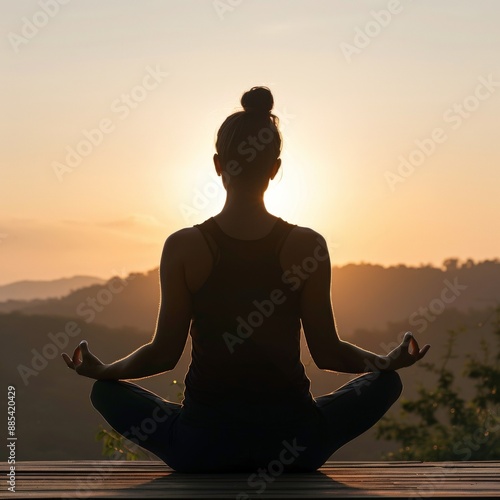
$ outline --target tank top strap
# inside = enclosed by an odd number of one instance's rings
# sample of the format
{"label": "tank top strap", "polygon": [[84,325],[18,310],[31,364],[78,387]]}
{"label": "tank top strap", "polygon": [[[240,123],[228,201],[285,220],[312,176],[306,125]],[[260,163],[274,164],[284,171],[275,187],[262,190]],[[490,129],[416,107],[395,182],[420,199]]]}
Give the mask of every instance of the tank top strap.
{"label": "tank top strap", "polygon": [[297,224],[291,224],[278,217],[271,231],[264,237],[254,240],[246,240],[234,238],[224,233],[212,216],[202,223],[193,225],[200,230],[209,248],[215,263],[220,257],[220,252],[227,250],[232,251],[237,245],[238,247],[247,246],[260,247],[261,250],[264,247],[270,253],[278,256],[289,233]]}
{"label": "tank top strap", "polygon": [[196,227],[201,233],[210,251],[214,264],[218,262],[220,255],[217,233],[216,229],[214,227],[215,222],[211,218],[200,224],[196,224],[192,227]]}
{"label": "tank top strap", "polygon": [[279,217],[270,235],[270,245],[273,250],[274,254],[279,256],[282,248],[289,234],[297,225],[288,223]]}

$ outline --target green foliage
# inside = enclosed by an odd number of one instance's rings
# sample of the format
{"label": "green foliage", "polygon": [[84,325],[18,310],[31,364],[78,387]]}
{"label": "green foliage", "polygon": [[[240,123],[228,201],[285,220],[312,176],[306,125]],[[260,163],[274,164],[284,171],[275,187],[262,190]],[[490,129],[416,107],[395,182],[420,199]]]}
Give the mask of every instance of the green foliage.
{"label": "green foliage", "polygon": [[[116,460],[151,460],[152,456],[146,451],[124,437],[113,429],[106,429],[99,425],[99,430],[96,435],[96,441],[102,441],[102,455],[105,457]],[[179,389],[176,395],[178,403],[180,403],[184,396],[184,384],[174,379],[169,386],[177,385]]]}
{"label": "green foliage", "polygon": [[99,430],[96,435],[96,441],[102,441],[102,455],[107,458],[118,460],[122,459],[127,460],[146,460],[150,459],[150,455],[146,452],[132,443],[114,430],[108,430],[99,425]]}
{"label": "green foliage", "polygon": [[474,386],[474,396],[467,400],[462,396],[459,388],[464,379],[458,379],[448,366],[450,360],[456,358],[454,351],[457,336],[463,333],[463,329],[448,331],[447,348],[440,364],[420,362],[416,365],[433,373],[437,379],[437,386],[432,390],[418,384],[418,396],[415,400],[401,399],[401,414],[396,417],[384,417],[377,426],[377,438],[395,441],[400,444],[399,450],[383,456],[384,459],[395,460],[447,461],[466,460],[494,460],[500,458],[500,393],[500,307],[496,308],[491,320],[480,326],[491,325],[496,346],[493,354],[483,338],[480,342],[480,355],[467,354],[462,375]]}
{"label": "green foliage", "polygon": [[175,385],[179,388],[177,393],[176,395],[178,404],[179,403],[181,403],[183,399],[184,395],[184,388],[185,388],[184,384],[176,380],[173,380],[170,385],[171,386]]}

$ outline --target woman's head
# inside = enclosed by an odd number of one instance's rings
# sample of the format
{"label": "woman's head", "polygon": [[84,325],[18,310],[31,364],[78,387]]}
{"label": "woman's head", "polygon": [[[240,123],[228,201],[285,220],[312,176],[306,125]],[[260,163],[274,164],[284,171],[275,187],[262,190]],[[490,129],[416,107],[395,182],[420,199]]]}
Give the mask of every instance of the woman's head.
{"label": "woman's head", "polygon": [[241,102],[243,110],[230,115],[223,123],[218,131],[216,143],[217,159],[225,179],[231,182],[248,184],[266,185],[273,175],[273,169],[277,165],[282,145],[281,137],[278,127],[278,119],[272,112],[274,101],[270,90],[266,87],[253,87],[242,95]]}

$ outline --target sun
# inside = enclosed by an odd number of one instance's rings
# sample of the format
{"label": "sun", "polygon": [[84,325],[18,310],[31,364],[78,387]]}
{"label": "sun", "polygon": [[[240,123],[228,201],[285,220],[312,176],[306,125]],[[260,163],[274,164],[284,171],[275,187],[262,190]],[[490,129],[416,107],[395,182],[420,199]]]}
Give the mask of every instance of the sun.
{"label": "sun", "polygon": [[290,221],[302,219],[307,211],[308,193],[308,186],[304,174],[304,170],[299,163],[286,156],[283,159],[282,166],[275,179],[271,180],[268,188],[265,194],[265,200],[266,206],[269,212]]}

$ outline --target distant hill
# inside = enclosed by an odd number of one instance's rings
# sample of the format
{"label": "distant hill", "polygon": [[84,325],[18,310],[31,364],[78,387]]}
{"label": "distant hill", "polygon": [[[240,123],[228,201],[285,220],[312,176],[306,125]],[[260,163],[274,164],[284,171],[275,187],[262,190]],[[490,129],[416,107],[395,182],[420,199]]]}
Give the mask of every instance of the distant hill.
{"label": "distant hill", "polygon": [[425,330],[425,324],[430,323],[446,309],[455,309],[466,312],[471,308],[480,309],[500,303],[500,261],[486,261],[474,263],[470,260],[461,264],[454,259],[445,260],[442,268],[427,266],[417,267],[397,266],[385,267],[369,264],[351,264],[338,268],[333,268],[332,277],[332,295],[335,314],[340,333],[350,338],[356,329],[384,329],[388,322],[406,319],[409,329],[415,332]]}
{"label": "distant hill", "polygon": [[0,313],[6,313],[16,311],[20,311],[27,307],[32,307],[36,305],[44,302],[44,299],[24,300],[10,300],[10,299],[4,302],[0,302]]}
{"label": "distant hill", "polygon": [[[102,284],[97,284],[78,289],[59,299],[49,299],[41,301],[19,303],[17,308],[13,308],[12,303],[6,312],[17,310],[27,314],[74,317],[85,323],[97,323],[113,327],[131,327],[146,331],[152,332],[155,327],[159,303],[159,285],[158,270],[156,269],[145,274],[139,273],[132,273],[125,278],[114,277]],[[3,306],[0,302],[0,312]]]}
{"label": "distant hill", "polygon": [[96,284],[103,284],[106,280],[97,277],[89,276],[74,276],[69,278],[64,278],[53,280],[27,280],[19,281],[3,285],[0,285],[0,301],[17,300],[21,301],[37,299],[45,299],[55,297],[62,297],[74,290]]}
{"label": "distant hill", "polygon": [[[398,266],[386,267],[370,264],[352,264],[332,268],[332,297],[337,324],[341,338],[352,338],[356,329],[384,329],[388,321],[407,320],[408,329],[419,332],[437,315],[450,308],[465,312],[470,308],[480,309],[500,302],[500,261],[489,261],[460,263],[450,258],[441,269],[429,266],[417,267]],[[94,285],[79,289],[62,298],[20,303],[0,303],[0,311],[22,310],[26,314],[41,314],[77,317],[86,322],[95,322],[112,327],[130,326],[144,331],[153,332],[156,323],[159,300],[159,289],[158,270],[154,269],[145,274],[135,273],[124,279],[115,278],[101,285]]]}

